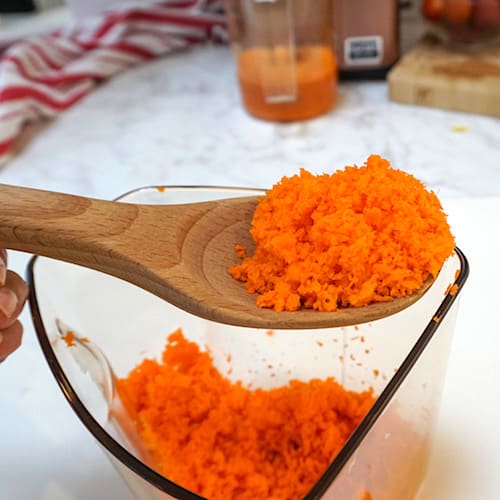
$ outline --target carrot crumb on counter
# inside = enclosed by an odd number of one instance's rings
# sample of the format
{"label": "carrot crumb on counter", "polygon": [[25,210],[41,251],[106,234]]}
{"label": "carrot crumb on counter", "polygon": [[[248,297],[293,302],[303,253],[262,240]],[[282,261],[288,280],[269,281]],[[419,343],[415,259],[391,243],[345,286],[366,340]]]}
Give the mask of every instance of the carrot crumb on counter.
{"label": "carrot crumb on counter", "polygon": [[461,124],[456,124],[452,126],[452,130],[453,132],[464,133],[469,131],[470,129],[471,128],[467,125]]}
{"label": "carrot crumb on counter", "polygon": [[[293,380],[288,385],[268,390],[250,390],[238,382],[234,383],[223,377],[216,369],[208,352],[202,352],[195,343],[186,340],[181,330],[170,335],[161,362],[147,358],[126,377],[117,381],[118,392],[127,411],[136,423],[139,434],[158,471],[166,477],[188,489],[212,500],[232,498],[290,500],[302,498],[319,479],[374,402],[373,390],[358,393],[346,390],[332,378],[324,380],[315,379],[308,382]],[[355,500],[360,496],[343,496]]]}
{"label": "carrot crumb on counter", "polygon": [[[408,173],[392,168],[389,162],[379,156],[371,155],[363,167],[349,166],[332,174],[314,175],[303,169],[297,175],[282,178],[259,202],[253,217],[251,232],[256,247],[254,255],[241,258],[242,262],[230,268],[229,272],[236,279],[244,282],[248,293],[258,293],[257,304],[261,307],[272,308],[277,311],[290,311],[307,308],[323,311],[333,311],[346,307],[358,307],[411,294],[420,288],[429,277],[436,277],[446,258],[452,254],[455,243],[440,203],[435,193],[426,189],[424,184]],[[236,252],[241,256],[241,249]]]}

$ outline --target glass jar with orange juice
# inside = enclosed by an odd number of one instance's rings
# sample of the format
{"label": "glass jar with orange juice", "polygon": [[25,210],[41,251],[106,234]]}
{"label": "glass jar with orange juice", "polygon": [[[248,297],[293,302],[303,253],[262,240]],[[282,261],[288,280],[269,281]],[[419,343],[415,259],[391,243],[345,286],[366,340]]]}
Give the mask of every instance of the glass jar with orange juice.
{"label": "glass jar with orange juice", "polygon": [[239,84],[243,103],[248,112],[258,118],[274,121],[291,121],[308,119],[328,112],[335,104],[337,87],[337,66],[332,43],[333,31],[332,0],[230,0],[226,0],[225,4],[230,34],[235,51]]}

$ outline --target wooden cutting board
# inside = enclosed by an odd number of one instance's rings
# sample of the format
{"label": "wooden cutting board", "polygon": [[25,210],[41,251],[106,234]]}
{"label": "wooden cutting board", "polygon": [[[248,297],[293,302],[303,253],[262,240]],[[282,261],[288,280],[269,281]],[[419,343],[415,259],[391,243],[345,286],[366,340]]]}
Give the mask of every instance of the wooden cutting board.
{"label": "wooden cutting board", "polygon": [[388,75],[389,95],[391,100],[418,105],[476,113],[500,117],[500,44],[487,48],[464,51],[451,49],[434,37],[428,36],[402,58],[391,70]]}

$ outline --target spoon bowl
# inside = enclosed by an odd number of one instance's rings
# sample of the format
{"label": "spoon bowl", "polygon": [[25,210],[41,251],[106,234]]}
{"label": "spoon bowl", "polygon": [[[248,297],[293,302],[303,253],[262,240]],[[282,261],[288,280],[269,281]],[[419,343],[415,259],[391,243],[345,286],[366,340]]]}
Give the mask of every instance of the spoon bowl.
{"label": "spoon bowl", "polygon": [[293,329],[309,329],[359,324],[391,315],[411,305],[423,295],[433,281],[429,280],[414,294],[386,302],[332,312],[305,310],[284,313],[256,306],[255,296],[248,293],[243,284],[230,277],[228,269],[239,261],[234,250],[235,244],[242,244],[250,255],[253,251],[253,242],[249,233],[252,217],[258,202],[257,196],[175,205],[147,205],[107,201],[66,194],[5,185],[0,185],[0,246],[11,249],[28,252],[77,264],[109,274],[134,284],[197,316],[222,323],[258,328]]}

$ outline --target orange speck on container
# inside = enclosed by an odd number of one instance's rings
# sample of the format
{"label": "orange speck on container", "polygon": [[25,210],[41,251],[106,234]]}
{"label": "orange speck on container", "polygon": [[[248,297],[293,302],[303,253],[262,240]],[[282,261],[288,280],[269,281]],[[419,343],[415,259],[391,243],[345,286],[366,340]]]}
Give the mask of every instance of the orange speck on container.
{"label": "orange speck on container", "polygon": [[457,284],[452,284],[450,283],[445,291],[445,295],[449,295],[448,294],[453,296],[454,295],[457,293],[459,288]]}
{"label": "orange speck on container", "polygon": [[68,347],[72,347],[76,344],[74,342],[76,337],[73,331],[69,331],[62,335],[61,337]]}

